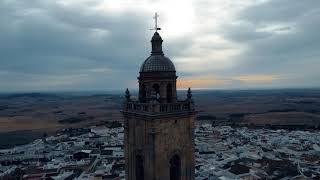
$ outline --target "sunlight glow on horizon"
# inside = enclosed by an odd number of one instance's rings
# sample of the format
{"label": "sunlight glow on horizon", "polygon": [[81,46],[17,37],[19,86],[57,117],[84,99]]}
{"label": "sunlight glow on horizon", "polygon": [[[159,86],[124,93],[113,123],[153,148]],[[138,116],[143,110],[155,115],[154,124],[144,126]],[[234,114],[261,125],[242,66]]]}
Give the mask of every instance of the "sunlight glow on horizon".
{"label": "sunlight glow on horizon", "polygon": [[198,89],[207,89],[219,87],[228,87],[234,83],[234,81],[236,81],[242,84],[247,84],[245,85],[249,86],[262,83],[267,84],[272,82],[279,81],[284,79],[288,79],[288,77],[281,75],[268,75],[252,74],[250,75],[245,75],[230,77],[221,77],[213,75],[202,76],[186,77],[178,78],[177,81],[177,88],[182,89],[184,89],[190,87]]}

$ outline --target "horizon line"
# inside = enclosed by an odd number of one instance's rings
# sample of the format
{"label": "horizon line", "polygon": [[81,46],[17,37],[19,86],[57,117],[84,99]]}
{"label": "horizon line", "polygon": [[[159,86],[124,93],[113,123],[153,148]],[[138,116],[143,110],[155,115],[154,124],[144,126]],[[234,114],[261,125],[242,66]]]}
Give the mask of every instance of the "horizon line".
{"label": "horizon line", "polygon": [[[117,92],[117,93],[124,92],[126,88],[122,89],[114,89],[94,90],[55,90],[57,91],[51,90],[34,90],[14,91],[0,91],[0,94],[23,94],[42,93],[47,93],[51,94],[58,93],[90,93]],[[194,88],[190,87],[192,91],[251,91],[276,90],[320,90],[320,86],[318,87],[279,87],[251,88]],[[189,88],[180,88],[176,90],[179,91],[185,91]],[[128,90],[135,92],[139,90],[138,88],[133,88]]]}

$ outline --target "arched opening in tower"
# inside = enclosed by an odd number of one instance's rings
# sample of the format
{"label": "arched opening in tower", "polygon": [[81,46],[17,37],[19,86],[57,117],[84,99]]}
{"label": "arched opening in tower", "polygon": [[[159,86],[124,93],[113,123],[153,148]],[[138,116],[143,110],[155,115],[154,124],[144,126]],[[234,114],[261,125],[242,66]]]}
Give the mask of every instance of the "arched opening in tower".
{"label": "arched opening in tower", "polygon": [[137,155],[136,158],[136,179],[139,180],[144,180],[144,172],[143,159],[141,155]]}
{"label": "arched opening in tower", "polygon": [[172,102],[172,86],[173,85],[169,84],[167,86],[167,101],[168,103]]}
{"label": "arched opening in tower", "polygon": [[153,96],[154,96],[156,97],[152,97],[155,98],[157,100],[159,100],[160,96],[160,88],[159,84],[154,84],[153,86],[153,90],[154,92]]}
{"label": "arched opening in tower", "polygon": [[141,94],[141,98],[144,103],[146,100],[146,88],[145,84],[142,85]]}
{"label": "arched opening in tower", "polygon": [[181,174],[181,161],[179,156],[178,155],[174,155],[170,160],[170,180],[180,180]]}

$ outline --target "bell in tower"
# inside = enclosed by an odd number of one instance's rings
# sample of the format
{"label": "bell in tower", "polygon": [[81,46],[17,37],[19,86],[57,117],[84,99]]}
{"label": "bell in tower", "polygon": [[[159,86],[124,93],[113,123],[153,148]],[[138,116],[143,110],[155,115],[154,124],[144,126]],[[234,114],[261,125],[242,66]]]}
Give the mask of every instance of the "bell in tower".
{"label": "bell in tower", "polygon": [[162,43],[163,41],[157,30],[161,29],[156,26],[155,32],[151,40],[152,48],[151,55],[145,60],[141,66],[138,79],[139,81],[139,97],[137,100],[131,99],[129,90],[127,90],[122,112],[124,117],[125,133],[125,167],[127,180],[194,180],[195,159],[194,158],[194,137],[195,117],[196,113],[190,88],[184,100],[178,100],[177,96],[176,83],[177,78],[175,67],[171,60],[165,56],[162,50]]}

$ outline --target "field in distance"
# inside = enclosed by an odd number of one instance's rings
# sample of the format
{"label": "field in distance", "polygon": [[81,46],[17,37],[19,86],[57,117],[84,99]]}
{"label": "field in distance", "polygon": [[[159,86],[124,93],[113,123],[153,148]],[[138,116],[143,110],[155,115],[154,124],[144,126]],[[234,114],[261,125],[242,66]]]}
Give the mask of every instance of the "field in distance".
{"label": "field in distance", "polygon": [[89,126],[102,124],[114,121],[122,121],[119,110],[122,100],[120,95],[107,95],[67,94],[27,93],[29,94],[4,94],[0,95],[0,138],[0,148],[9,147],[13,145],[26,143],[34,139],[41,137],[45,134],[49,135],[54,133],[58,130],[65,128],[78,127],[89,127]]}
{"label": "field in distance", "polygon": [[[71,127],[87,127],[95,125],[104,124],[114,121],[122,121],[122,117],[120,113],[123,98],[120,93],[99,94],[53,93],[29,93],[25,94],[0,94],[0,136],[5,138],[0,138],[0,148],[16,144],[23,144],[33,139],[41,137],[44,133],[49,134],[54,133],[58,130]],[[260,125],[302,125],[319,126],[320,122],[320,89],[288,89],[286,90],[198,90],[193,91],[193,96],[199,111],[198,116],[198,121],[210,121],[214,124]],[[186,91],[178,91],[180,99],[185,98]]]}
{"label": "field in distance", "polygon": [[285,89],[283,90],[261,90],[215,91],[204,91],[196,92],[195,95],[200,111],[198,119],[213,119],[218,123],[220,122],[239,125],[254,125],[258,126],[271,125],[281,125],[314,126],[319,127],[320,123],[320,89]]}

